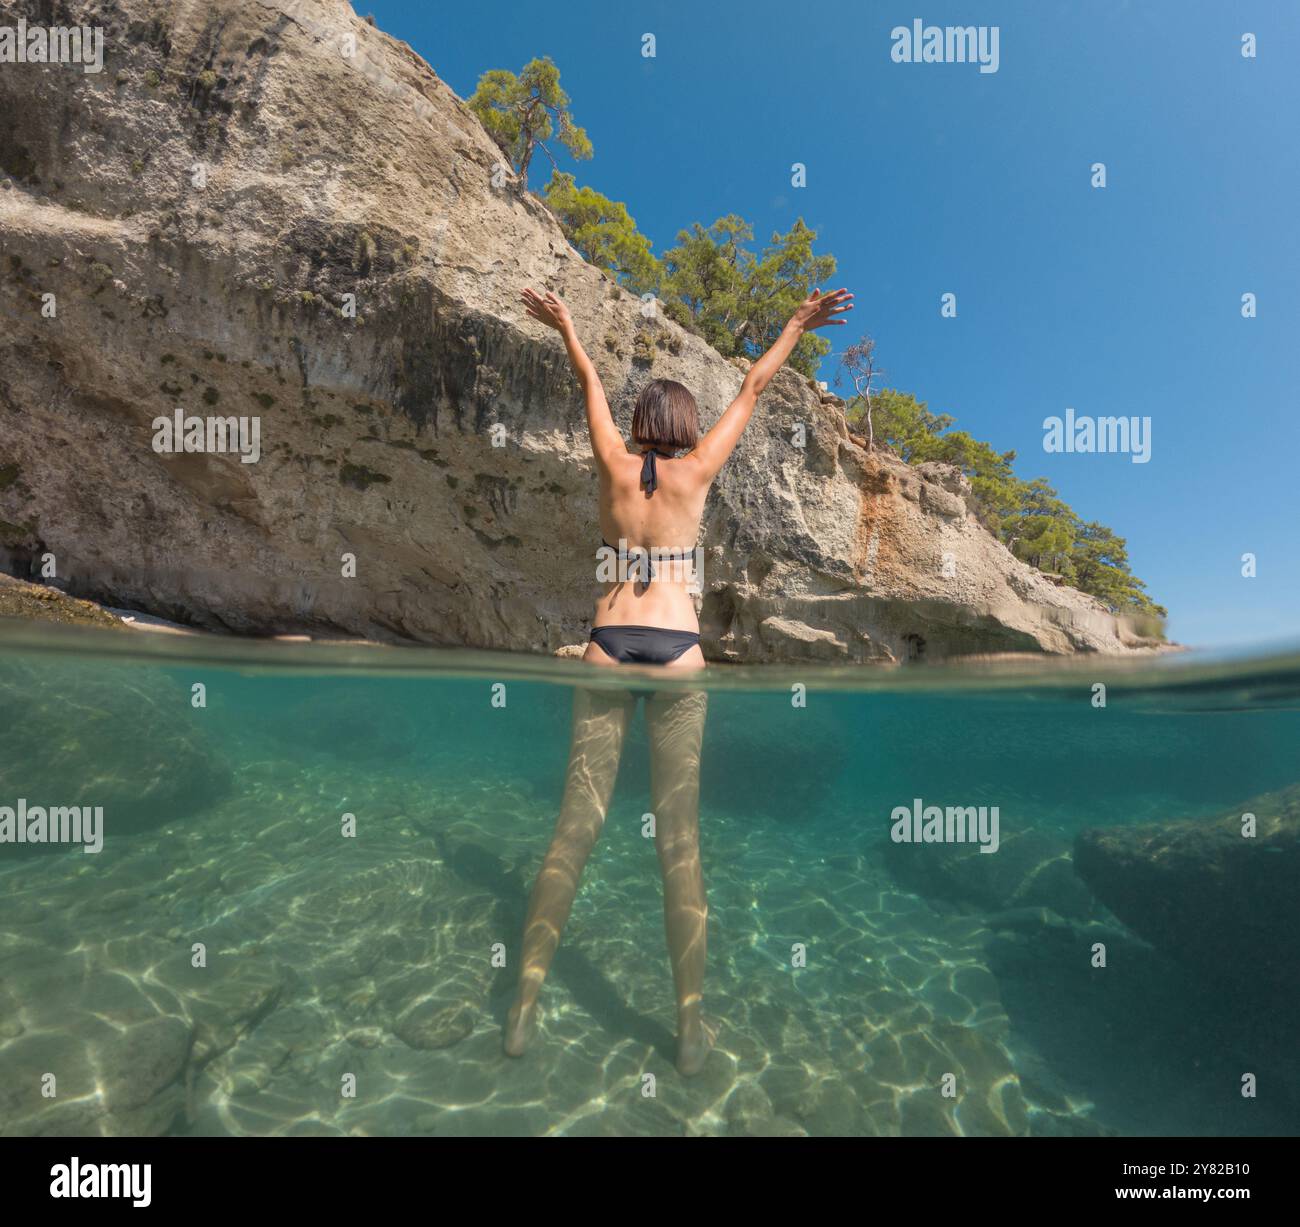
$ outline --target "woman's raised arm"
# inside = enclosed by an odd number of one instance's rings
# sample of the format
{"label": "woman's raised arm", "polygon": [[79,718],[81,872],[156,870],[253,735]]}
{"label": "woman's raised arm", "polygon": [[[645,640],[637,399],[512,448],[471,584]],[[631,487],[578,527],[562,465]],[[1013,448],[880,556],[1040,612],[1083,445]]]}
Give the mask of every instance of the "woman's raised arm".
{"label": "woman's raised arm", "polygon": [[529,288],[523,288],[521,298],[529,315],[559,332],[564,341],[571,364],[584,392],[590,439],[594,455],[602,469],[607,469],[615,456],[621,452],[626,453],[626,445],[613,420],[598,373],[579,341],[570,313],[558,296],[549,291],[541,295]]}
{"label": "woman's raised arm", "polygon": [[847,322],[835,317],[852,309],[852,294],[845,289],[836,290],[823,296],[816,288],[794,313],[776,341],[752,366],[746,375],[738,395],[691,453],[710,483],[723,466],[738,442],[753,412],[757,399],[806,332],[825,326],[842,325]]}

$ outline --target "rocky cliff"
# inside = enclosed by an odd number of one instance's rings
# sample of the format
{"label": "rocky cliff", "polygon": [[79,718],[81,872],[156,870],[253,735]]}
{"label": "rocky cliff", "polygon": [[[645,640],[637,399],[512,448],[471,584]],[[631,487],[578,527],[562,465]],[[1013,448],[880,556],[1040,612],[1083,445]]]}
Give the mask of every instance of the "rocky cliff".
{"label": "rocky cliff", "polygon": [[[559,343],[516,305],[520,285],[550,286],[568,301],[625,431],[637,389],[654,376],[686,382],[710,422],[736,393],[742,373],[697,338],[657,318],[574,252],[545,208],[518,188],[474,116],[415,52],[359,18],[343,0],[87,0],[2,0],[2,21],[104,27],[104,71],[90,74],[77,65],[7,64],[0,74],[0,310],[0,565],[24,576],[49,553],[70,591],[194,623],[246,632],[321,630],[539,652],[584,638],[595,589],[596,485],[580,396]],[[701,619],[711,659],[884,661],[988,651],[1120,651],[1137,643],[1095,600],[1054,584],[1017,560],[971,517],[962,476],[938,466],[915,469],[851,440],[838,405],[792,372],[780,374],[706,507]],[[155,418],[256,418],[257,462],[226,451],[155,451]]]}

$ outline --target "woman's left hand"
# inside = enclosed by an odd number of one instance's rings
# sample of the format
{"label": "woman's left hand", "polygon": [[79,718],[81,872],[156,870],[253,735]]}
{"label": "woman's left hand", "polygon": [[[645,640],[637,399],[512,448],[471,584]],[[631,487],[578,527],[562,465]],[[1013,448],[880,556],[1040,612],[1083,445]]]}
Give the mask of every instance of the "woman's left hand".
{"label": "woman's left hand", "polygon": [[806,331],[832,325],[844,325],[847,321],[834,317],[851,310],[853,295],[846,289],[842,288],[822,295],[820,290],[816,289],[795,312],[791,322]]}
{"label": "woman's left hand", "polygon": [[549,291],[541,295],[526,286],[521,293],[521,298],[529,315],[557,331],[562,331],[571,321],[569,311],[557,295]]}

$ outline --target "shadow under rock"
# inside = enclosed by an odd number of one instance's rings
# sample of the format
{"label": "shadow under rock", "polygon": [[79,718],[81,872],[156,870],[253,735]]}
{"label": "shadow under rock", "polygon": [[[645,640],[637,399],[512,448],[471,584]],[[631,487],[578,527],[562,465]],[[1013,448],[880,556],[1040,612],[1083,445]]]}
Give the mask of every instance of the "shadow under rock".
{"label": "shadow under rock", "polygon": [[[1075,1099],[1091,1099],[1093,1120],[1125,1136],[1251,1136],[1295,1133],[1298,1107],[1290,1060],[1266,1021],[1280,1009],[1278,1001],[1246,1003],[1115,928],[1046,925],[1029,932],[992,934],[987,944],[987,966],[997,980],[1012,1029],[1009,1045],[1014,1053],[1017,1033],[1038,1056],[1057,1089]],[[1262,1091],[1256,1100],[1242,1097],[1242,1075],[1250,1071],[1258,1074]],[[1108,967],[1091,967],[1091,944],[1096,940],[1107,944]]]}
{"label": "shadow under rock", "polygon": [[[518,870],[510,870],[498,856],[470,842],[451,843],[441,831],[425,827],[446,866],[463,881],[489,892],[497,902],[497,919],[512,936],[508,966],[499,970],[490,991],[495,1019],[504,1026],[516,986],[515,968],[521,956],[522,933],[527,911],[530,887]],[[561,943],[547,980],[560,982],[589,1016],[606,1030],[652,1048],[669,1061],[675,1060],[675,1038],[665,1027],[629,1008],[601,970],[575,945]]]}

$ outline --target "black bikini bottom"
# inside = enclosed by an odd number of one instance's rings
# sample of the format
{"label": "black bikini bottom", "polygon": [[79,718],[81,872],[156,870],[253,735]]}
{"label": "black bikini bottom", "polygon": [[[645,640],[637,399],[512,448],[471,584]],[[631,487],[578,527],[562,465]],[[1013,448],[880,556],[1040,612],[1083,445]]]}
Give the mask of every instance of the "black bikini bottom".
{"label": "black bikini bottom", "polygon": [[590,638],[611,657],[620,663],[651,664],[666,664],[675,660],[699,643],[700,633],[634,625],[609,625],[592,628]]}

